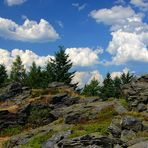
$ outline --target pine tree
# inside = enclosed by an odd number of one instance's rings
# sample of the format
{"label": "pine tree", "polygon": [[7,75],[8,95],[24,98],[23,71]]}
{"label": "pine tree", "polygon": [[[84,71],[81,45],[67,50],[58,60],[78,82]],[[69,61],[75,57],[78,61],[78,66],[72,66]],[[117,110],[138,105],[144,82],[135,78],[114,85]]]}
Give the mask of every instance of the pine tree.
{"label": "pine tree", "polygon": [[31,67],[30,68],[29,73],[28,71],[27,81],[27,85],[32,88],[40,88],[43,82],[41,79],[42,79],[42,76],[41,67],[38,67],[35,62],[33,62]]}
{"label": "pine tree", "polygon": [[111,97],[114,97],[115,95],[114,84],[112,79],[110,73],[107,73],[106,77],[103,82],[103,86],[101,88],[101,95],[102,99],[106,100],[107,99]]}
{"label": "pine tree", "polygon": [[134,75],[129,73],[130,72],[126,73],[123,73],[121,76],[122,85],[130,83],[133,79],[134,77]]}
{"label": "pine tree", "polygon": [[115,97],[115,98],[119,98],[121,95],[121,79],[119,77],[115,77],[113,81],[114,85],[114,91],[115,95],[114,93]]}
{"label": "pine tree", "polygon": [[83,90],[82,93],[83,95],[90,96],[98,96],[100,92],[100,88],[98,80],[94,79],[92,79],[90,83],[90,84],[85,85]]}
{"label": "pine tree", "polygon": [[1,87],[3,83],[6,82],[6,81],[8,77],[7,73],[6,68],[4,65],[0,64],[0,85]]}
{"label": "pine tree", "polygon": [[65,51],[64,47],[60,46],[59,47],[59,51],[55,53],[55,58],[48,62],[46,66],[46,72],[48,79],[47,77],[48,82],[52,82],[56,81],[57,82],[64,82],[66,84],[70,85],[72,81],[73,76],[74,78],[74,73],[76,72],[71,72],[70,70],[72,67],[72,63],[70,59],[69,61],[69,55],[65,53]]}
{"label": "pine tree", "polygon": [[13,81],[18,82],[24,84],[26,79],[26,74],[24,66],[22,63],[22,61],[20,57],[21,56],[17,56],[14,62],[13,62],[11,71],[10,75],[10,79]]}

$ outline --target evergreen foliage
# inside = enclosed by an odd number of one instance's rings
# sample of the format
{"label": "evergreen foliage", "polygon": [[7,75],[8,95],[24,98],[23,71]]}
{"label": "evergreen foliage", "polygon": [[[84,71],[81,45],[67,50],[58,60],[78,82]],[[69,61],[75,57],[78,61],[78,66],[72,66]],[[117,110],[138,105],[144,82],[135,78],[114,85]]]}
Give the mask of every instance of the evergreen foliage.
{"label": "evergreen foliage", "polygon": [[100,91],[100,88],[98,80],[94,79],[92,79],[90,83],[90,84],[85,85],[83,90],[82,93],[83,95],[90,96],[98,96]]}
{"label": "evergreen foliage", "polygon": [[111,97],[114,97],[115,95],[114,88],[114,84],[112,79],[110,73],[107,73],[107,74],[103,82],[103,86],[101,88],[101,95],[102,99],[106,100],[107,99]]}
{"label": "evergreen foliage", "polygon": [[31,67],[30,68],[30,69],[27,76],[27,85],[32,88],[40,88],[41,87],[43,82],[42,79],[42,74],[41,67],[37,66],[35,62],[33,62]]}
{"label": "evergreen foliage", "polygon": [[122,85],[130,83],[133,79],[134,77],[134,75],[129,73],[128,71],[128,73],[124,73],[121,75],[121,79]]}
{"label": "evergreen foliage", "polygon": [[26,71],[23,64],[22,65],[22,61],[20,57],[21,56],[17,56],[14,62],[13,62],[10,75],[10,79],[13,81],[18,82],[24,84],[26,79]]}
{"label": "evergreen foliage", "polygon": [[65,50],[63,46],[59,46],[59,51],[55,53],[55,58],[48,62],[46,66],[46,70],[47,80],[49,82],[55,82],[53,81],[60,82],[64,82],[66,84],[70,85],[72,81],[73,76],[74,78],[74,73],[76,72],[71,72],[70,70],[72,67],[72,63],[69,59],[69,55],[65,53]]}
{"label": "evergreen foliage", "polygon": [[0,86],[4,83],[5,83],[8,77],[7,73],[6,68],[4,65],[0,64]]}
{"label": "evergreen foliage", "polygon": [[114,85],[114,97],[117,98],[121,97],[121,93],[122,95],[121,90],[121,79],[119,77],[115,77],[113,81]]}

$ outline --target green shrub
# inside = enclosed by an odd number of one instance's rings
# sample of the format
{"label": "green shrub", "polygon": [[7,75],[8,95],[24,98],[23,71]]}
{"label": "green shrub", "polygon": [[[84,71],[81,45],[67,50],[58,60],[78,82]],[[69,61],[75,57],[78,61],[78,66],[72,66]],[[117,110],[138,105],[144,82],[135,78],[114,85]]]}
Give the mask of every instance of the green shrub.
{"label": "green shrub", "polygon": [[10,136],[18,134],[22,132],[23,127],[19,126],[15,127],[7,128],[5,129],[0,131],[0,136],[2,137],[6,136]]}
{"label": "green shrub", "polygon": [[123,107],[126,107],[124,108],[128,109],[128,102],[125,100],[127,99],[121,98],[120,97],[119,101]]}
{"label": "green shrub", "polygon": [[31,141],[28,141],[30,142],[24,145],[22,145],[22,148],[41,148],[43,143],[49,139],[50,137],[51,139],[51,135],[52,136],[54,132],[52,131],[44,135],[38,135],[34,137]]}
{"label": "green shrub", "polygon": [[48,119],[51,109],[49,107],[45,108],[37,108],[33,107],[31,110],[28,120],[28,122],[37,125],[35,124],[39,125],[43,123],[41,122],[45,119]]}

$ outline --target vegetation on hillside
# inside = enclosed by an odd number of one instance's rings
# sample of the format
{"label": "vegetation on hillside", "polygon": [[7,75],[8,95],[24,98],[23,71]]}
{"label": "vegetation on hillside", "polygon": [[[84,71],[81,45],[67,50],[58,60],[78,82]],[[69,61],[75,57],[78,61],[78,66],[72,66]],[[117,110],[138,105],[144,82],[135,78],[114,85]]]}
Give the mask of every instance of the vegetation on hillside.
{"label": "vegetation on hillside", "polygon": [[[9,80],[11,82],[18,82],[24,85],[34,89],[45,88],[43,89],[47,88],[49,83],[54,82],[63,82],[67,85],[74,86],[72,87],[77,88],[77,84],[72,84],[72,80],[75,74],[75,71],[71,71],[72,65],[73,65],[70,59],[69,60],[69,55],[65,53],[65,50],[63,46],[59,46],[59,51],[56,52],[54,58],[52,58],[46,63],[45,67],[43,67],[37,66],[35,62],[33,62],[28,71],[25,68],[20,57],[21,56],[17,56],[15,60],[12,64],[10,75],[9,78],[7,74],[6,68],[4,65],[0,65],[0,86],[1,86],[6,82]],[[118,98],[122,97],[121,86],[125,84],[130,83],[131,81],[134,77],[134,75],[129,73],[124,73],[119,77],[115,77],[113,80],[110,73],[107,73],[102,85],[100,83],[98,80],[94,79],[91,80],[90,83],[85,85],[81,92],[82,95],[89,96],[100,96],[103,100],[107,100],[109,98]]]}

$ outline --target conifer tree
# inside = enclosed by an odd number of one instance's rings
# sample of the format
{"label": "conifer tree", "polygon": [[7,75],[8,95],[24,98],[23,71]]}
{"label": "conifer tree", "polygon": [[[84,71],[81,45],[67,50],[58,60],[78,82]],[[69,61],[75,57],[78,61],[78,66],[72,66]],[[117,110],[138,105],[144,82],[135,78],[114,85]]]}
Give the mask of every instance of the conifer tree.
{"label": "conifer tree", "polygon": [[114,85],[114,92],[115,98],[119,98],[121,95],[121,79],[119,77],[115,77],[113,81]]}
{"label": "conifer tree", "polygon": [[12,65],[10,76],[10,79],[13,81],[18,82],[24,84],[26,79],[26,74],[24,66],[22,63],[22,61],[20,57],[21,56],[17,56],[15,60]]}
{"label": "conifer tree", "polygon": [[83,95],[90,96],[98,96],[100,92],[100,88],[98,80],[96,80],[95,78],[91,80],[90,84],[85,85],[83,90],[82,93]]}
{"label": "conifer tree", "polygon": [[0,87],[5,81],[6,83],[6,81],[8,77],[7,73],[6,68],[4,65],[0,64]]}
{"label": "conifer tree", "polygon": [[115,95],[115,94],[114,90],[115,92],[114,87],[113,81],[110,74],[111,73],[107,73],[106,77],[103,82],[103,85],[101,89],[101,97],[105,100],[111,97],[114,97]]}
{"label": "conifer tree", "polygon": [[43,82],[41,79],[42,79],[42,74],[41,76],[42,71],[41,73],[41,67],[38,67],[35,62],[33,62],[31,67],[30,68],[29,73],[28,71],[27,81],[27,85],[32,88],[40,88]]}
{"label": "conifer tree", "polygon": [[48,82],[55,82],[53,81],[60,82],[64,82],[66,84],[71,85],[72,79],[74,77],[74,73],[76,72],[71,72],[72,64],[71,60],[69,60],[69,55],[65,53],[65,50],[63,46],[59,46],[59,51],[55,53],[55,58],[48,62],[46,66],[46,70],[47,78]]}
{"label": "conifer tree", "polygon": [[130,72],[126,73],[123,73],[121,76],[122,85],[130,83],[133,79],[134,77],[134,75],[129,73]]}

